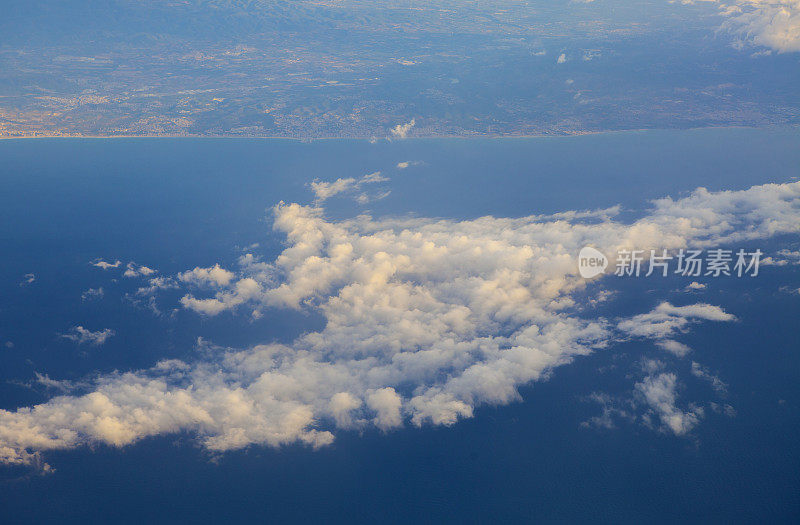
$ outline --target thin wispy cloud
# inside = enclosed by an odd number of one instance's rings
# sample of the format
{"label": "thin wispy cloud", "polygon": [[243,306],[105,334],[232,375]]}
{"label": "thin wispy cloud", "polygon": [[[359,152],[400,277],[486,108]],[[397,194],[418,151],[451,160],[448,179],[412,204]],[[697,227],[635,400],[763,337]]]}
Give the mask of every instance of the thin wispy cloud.
{"label": "thin wispy cloud", "polygon": [[59,335],[63,338],[74,342],[78,344],[87,344],[93,346],[99,346],[103,344],[116,333],[110,329],[106,329],[95,331],[89,330],[79,325],[73,327],[66,333]]}
{"label": "thin wispy cloud", "polygon": [[419,161],[403,161],[397,163],[396,166],[397,169],[403,170],[408,168],[414,166],[421,164],[421,162]]}
{"label": "thin wispy cloud", "polygon": [[341,194],[351,194],[356,193],[355,200],[361,204],[365,204],[371,201],[380,199],[388,196],[388,192],[384,191],[376,194],[358,193],[368,185],[389,181],[390,179],[382,175],[381,171],[377,171],[365,175],[357,179],[352,177],[346,178],[339,178],[331,182],[316,180],[312,181],[309,186],[315,196],[315,201],[318,205],[323,203],[328,199]]}
{"label": "thin wispy cloud", "polygon": [[99,299],[104,296],[104,290],[102,286],[97,288],[90,288],[85,291],[81,294],[81,300],[84,301]]}
{"label": "thin wispy cloud", "polygon": [[136,296],[145,296],[152,295],[159,291],[178,288],[178,285],[175,279],[163,276],[159,276],[148,279],[147,285],[139,287],[136,291]]}
{"label": "thin wispy cloud", "polygon": [[662,430],[678,435],[684,435],[691,431],[700,421],[704,414],[702,407],[694,406],[683,408],[678,407],[678,394],[679,382],[675,373],[663,372],[649,375],[635,385],[637,394],[642,398],[648,409],[643,417],[646,423]]}

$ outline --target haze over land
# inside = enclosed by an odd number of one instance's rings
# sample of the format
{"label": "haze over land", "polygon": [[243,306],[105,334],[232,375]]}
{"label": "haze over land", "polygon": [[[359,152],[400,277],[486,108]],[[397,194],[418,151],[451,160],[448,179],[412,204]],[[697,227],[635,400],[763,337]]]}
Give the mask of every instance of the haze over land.
{"label": "haze over land", "polygon": [[0,137],[160,135],[401,138],[406,136],[572,134],[623,129],[790,125],[800,123],[800,92],[798,88],[798,6],[795,0],[714,2],[685,5],[665,1],[523,2],[386,1],[251,1],[191,0],[184,2],[106,0],[80,3],[38,0],[5,5],[0,23]]}

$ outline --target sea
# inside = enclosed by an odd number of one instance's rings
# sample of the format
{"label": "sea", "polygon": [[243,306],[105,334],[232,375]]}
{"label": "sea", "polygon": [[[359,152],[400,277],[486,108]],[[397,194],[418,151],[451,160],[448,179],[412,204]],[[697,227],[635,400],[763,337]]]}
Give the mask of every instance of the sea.
{"label": "sea", "polygon": [[[632,220],[648,211],[652,199],[685,196],[699,186],[713,191],[745,189],[757,184],[795,182],[800,176],[800,132],[796,129],[705,129],[608,133],[566,137],[409,139],[388,141],[197,138],[25,139],[0,141],[0,408],[10,410],[42,403],[60,393],[35,381],[37,373],[56,380],[87,381],[105,374],[148,368],[163,358],[196,359],[198,338],[223,346],[242,347],[266,341],[288,341],[324,323],[312,313],[274,311],[260,320],[226,314],[208,318],[180,309],[179,292],[165,291],[154,306],[131,298],[137,284],[90,265],[95,260],[134,262],[169,276],[196,266],[234,267],[241,254],[252,251],[269,262],[285,247],[284,239],[271,228],[271,208],[279,202],[313,203],[309,183],[382,172],[389,195],[364,204],[342,198],[325,203],[330,218],[405,216],[469,219],[485,216],[510,217],[622,206],[621,220]],[[208,454],[190,434],[160,435],[120,449],[103,445],[44,453],[54,472],[43,474],[30,468],[0,466],[0,523],[231,523],[428,523],[433,522],[648,523],[797,523],[800,516],[800,292],[800,266],[764,267],[758,279],[715,280],[696,301],[719,305],[736,316],[737,322],[699,324],[681,339],[694,349],[693,356],[727,383],[726,403],[736,415],[709,413],[689,435],[677,436],[630,421],[606,429],[584,424],[600,411],[589,399],[594,392],[622,393],[631,389],[631,372],[642,357],[655,354],[652,343],[630,340],[580,358],[521,390],[521,400],[506,406],[480,406],[473,417],[451,426],[409,426],[386,433],[374,429],[338,433],[334,444],[317,450],[296,444],[278,448],[256,446],[222,454]],[[614,297],[599,309],[608,318],[646,312],[663,300],[687,304],[683,280],[618,280]],[[78,345],[61,335],[75,326],[113,327],[116,334],[100,347]],[[757,245],[764,250],[797,249],[798,238],[776,238]],[[680,393],[686,400],[710,398],[703,385],[691,383]],[[102,300],[81,298],[86,289],[104,288]]]}

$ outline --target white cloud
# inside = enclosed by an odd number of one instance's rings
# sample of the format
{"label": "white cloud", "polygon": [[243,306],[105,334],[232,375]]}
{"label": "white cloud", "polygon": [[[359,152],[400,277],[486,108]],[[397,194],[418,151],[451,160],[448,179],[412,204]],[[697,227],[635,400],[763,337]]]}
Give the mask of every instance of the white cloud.
{"label": "white cloud", "polygon": [[557,60],[557,64],[562,64],[566,62],[567,60],[566,54],[565,53],[561,53],[558,57]]}
{"label": "white cloud", "polygon": [[[391,180],[387,177],[383,176],[381,172],[377,171],[363,176],[359,179],[351,178],[339,178],[332,182],[328,182],[315,180],[308,184],[315,196],[315,203],[319,205],[328,199],[336,195],[344,193],[351,193],[361,189],[364,185],[385,182]],[[365,204],[371,200],[378,200],[388,195],[389,192],[383,192],[377,196],[371,197],[365,193],[356,196],[356,200],[361,204]]]}
{"label": "white cloud", "polygon": [[659,425],[663,430],[670,431],[676,435],[684,435],[695,427],[703,416],[703,408],[691,406],[686,410],[681,410],[677,405],[677,396],[678,382],[675,373],[660,373],[660,374],[648,376],[634,386],[641,396],[653,415],[658,419]]}
{"label": "white cloud", "polygon": [[49,389],[57,391],[60,393],[69,393],[81,388],[88,388],[92,386],[89,382],[78,382],[66,380],[56,380],[51,378],[46,374],[41,374],[35,371],[35,383],[43,386]]}
{"label": "white cloud", "polygon": [[[366,215],[343,221],[326,220],[322,208],[283,203],[275,207],[274,228],[286,236],[287,246],[274,261],[266,263],[246,254],[235,277],[208,297],[183,296],[182,306],[209,315],[246,308],[245,315],[270,307],[315,311],[325,319],[324,328],[303,334],[289,344],[265,344],[243,349],[214,348],[196,362],[164,361],[149,369],[101,376],[90,394],[58,396],[38,406],[0,411],[0,461],[30,463],[35,452],[98,443],[121,446],[149,436],[178,432],[193,433],[207,450],[223,451],[255,444],[277,445],[298,442],[320,447],[331,442],[337,429],[364,425],[387,431],[407,423],[450,425],[473,414],[477,405],[505,404],[519,399],[518,387],[547,376],[555,368],[616,341],[616,328],[629,335],[666,339],[698,320],[730,321],[733,317],[717,306],[659,304],[653,311],[614,323],[580,317],[574,295],[604,281],[588,283],[578,276],[576,257],[580,248],[591,243],[605,253],[616,253],[618,247],[665,248],[708,246],[800,232],[800,183],[758,186],[745,191],[711,193],[702,189],[681,200],[655,200],[649,214],[631,224],[615,221],[611,212],[571,213],[548,217],[484,218],[462,221],[421,218],[374,219]],[[689,431],[701,418],[701,409],[677,407],[677,379],[656,367],[636,388],[658,425],[680,435]]]}
{"label": "white cloud", "polygon": [[720,13],[728,19],[723,24],[722,28],[740,36],[740,46],[745,42],[771,49],[780,53],[800,51],[800,0],[735,0],[731,2],[720,2]]}
{"label": "white cloud", "polygon": [[84,301],[103,298],[104,294],[104,289],[101,287],[97,288],[90,288],[85,291],[81,294],[81,300]]}
{"label": "white cloud", "polygon": [[668,352],[678,357],[683,357],[687,355],[691,350],[688,346],[684,344],[674,340],[668,339],[663,340],[656,341],[656,345]]}
{"label": "white cloud", "polygon": [[18,284],[21,286],[26,286],[35,282],[36,278],[35,274],[31,273],[30,273],[23,275],[23,280]]}
{"label": "white cloud", "polygon": [[106,270],[119,267],[121,265],[121,261],[117,259],[114,263],[110,263],[99,259],[90,263],[93,266]]}
{"label": "white cloud", "polygon": [[606,393],[600,392],[594,392],[587,397],[586,401],[597,403],[601,406],[601,415],[592,417],[581,423],[581,426],[609,429],[617,428],[615,422],[618,419],[633,421],[636,417],[635,411],[636,407],[632,400],[627,400],[623,403]]}
{"label": "white cloud", "polygon": [[593,393],[587,400],[599,404],[601,408],[601,414],[581,423],[585,427],[614,428],[616,420],[622,419],[631,422],[639,422],[648,427],[671,433],[677,436],[685,436],[700,422],[704,414],[703,408],[694,404],[689,404],[684,408],[679,407],[678,398],[681,385],[674,373],[665,371],[666,365],[661,361],[654,359],[644,359],[640,364],[645,376],[633,386],[633,395],[619,397],[597,392]]}
{"label": "white cloud", "polygon": [[641,360],[640,365],[641,368],[646,374],[651,375],[664,370],[666,366],[664,362],[658,359],[645,358]]}
{"label": "white cloud", "polygon": [[340,392],[333,395],[330,402],[330,410],[335,420],[337,427],[345,429],[350,428],[356,424],[353,418],[353,412],[361,407],[363,404],[362,400],[347,392]]}
{"label": "white cloud", "polygon": [[161,290],[178,288],[178,286],[174,279],[169,277],[159,276],[158,277],[150,278],[147,286],[139,287],[136,292],[136,295],[141,296],[145,296],[152,295]]}
{"label": "white cloud", "polygon": [[703,283],[699,283],[695,281],[694,281],[687,285],[686,289],[694,291],[706,289],[707,285]]}
{"label": "white cloud", "polygon": [[[601,414],[581,423],[584,427],[615,428],[616,420],[637,421],[648,427],[681,436],[688,434],[696,427],[704,416],[705,412],[703,407],[694,403],[688,403],[683,409],[679,405],[679,391],[682,386],[676,374],[665,370],[667,365],[660,360],[644,358],[640,363],[643,377],[635,383],[632,396],[612,396],[606,393],[594,393],[586,399],[601,406]],[[725,396],[727,385],[696,362],[692,362],[692,374],[696,377],[710,382],[719,395]],[[722,406],[714,402],[707,404],[715,411],[724,413],[730,416],[735,415],[735,410],[729,405]]]}
{"label": "white cloud", "polygon": [[399,124],[389,130],[394,138],[405,139],[416,123],[414,118],[410,122],[403,124]]}
{"label": "white cloud", "polygon": [[694,376],[709,382],[717,393],[723,396],[727,394],[727,384],[722,381],[719,377],[713,374],[705,367],[696,362],[693,361],[691,365],[692,367],[691,371]]}
{"label": "white cloud", "polygon": [[[696,320],[731,321],[736,318],[732,315],[727,313],[717,306],[701,303],[681,307],[677,307],[667,302],[663,302],[650,312],[637,315],[629,319],[624,320],[618,323],[618,329],[632,336],[662,339],[685,331],[691,321]],[[666,344],[674,350],[678,348],[675,344]]]}
{"label": "white cloud", "polygon": [[122,274],[126,277],[131,278],[137,277],[150,276],[158,271],[145,266],[140,266],[133,262],[129,262],[126,267],[126,271]]}
{"label": "white cloud", "polygon": [[367,406],[375,412],[374,421],[375,426],[385,431],[403,425],[403,417],[401,413],[402,403],[402,399],[392,387],[386,387],[370,392],[366,395]]}
{"label": "white cloud", "polygon": [[760,261],[762,265],[784,266],[789,265],[800,265],[800,250],[795,250],[783,249],[778,251],[775,257],[767,257]]}
{"label": "white cloud", "polygon": [[377,171],[363,176],[360,181],[360,184],[367,184],[372,183],[385,182],[391,180],[387,177],[383,176],[380,171]]}
{"label": "white cloud", "polygon": [[183,282],[201,285],[206,285],[227,286],[235,276],[234,273],[224,269],[217,263],[213,267],[207,268],[196,267],[190,271],[180,273],[178,277]]}
{"label": "white cloud", "polygon": [[80,344],[89,344],[93,346],[98,346],[103,344],[116,333],[110,329],[105,329],[93,332],[79,325],[73,327],[66,333],[60,336],[64,338]]}
{"label": "white cloud", "polygon": [[183,307],[208,316],[214,316],[222,312],[236,307],[259,296],[262,292],[261,285],[253,279],[248,277],[238,280],[231,289],[217,294],[215,298],[197,299],[190,294],[181,298],[181,303]]}
{"label": "white cloud", "polygon": [[728,404],[722,404],[714,402],[710,402],[709,405],[715,412],[724,414],[729,417],[736,417],[737,413],[734,407]]}
{"label": "white cloud", "polygon": [[773,50],[779,53],[800,51],[800,0],[682,0],[682,4],[693,4],[697,1],[713,2],[718,5],[719,13],[725,20],[719,29],[737,35],[739,39],[734,42],[734,47],[741,49],[748,44],[768,48],[751,53],[752,57],[769,56]]}
{"label": "white cloud", "polygon": [[339,178],[332,182],[314,181],[309,184],[318,202],[322,202],[333,196],[344,192],[353,190],[356,187],[357,183],[355,178],[349,177],[351,178]]}

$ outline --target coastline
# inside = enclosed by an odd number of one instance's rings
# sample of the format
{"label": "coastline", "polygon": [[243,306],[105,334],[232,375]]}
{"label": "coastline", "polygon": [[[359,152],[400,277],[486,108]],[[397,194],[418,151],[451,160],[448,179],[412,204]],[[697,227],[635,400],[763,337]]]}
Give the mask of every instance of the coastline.
{"label": "coastline", "polygon": [[345,136],[294,137],[279,135],[258,135],[248,136],[224,134],[218,135],[184,134],[111,135],[83,135],[79,134],[61,135],[40,135],[0,136],[0,140],[71,139],[111,140],[128,139],[233,139],[256,140],[281,140],[301,142],[350,140],[358,141],[388,142],[414,140],[451,139],[518,139],[563,138],[615,134],[666,131],[733,130],[763,130],[788,131],[793,130],[800,131],[800,125],[790,125],[749,126],[730,125],[720,126],[705,126],[678,128],[636,128],[613,130],[585,131],[571,133],[531,134],[490,134],[450,135],[446,134],[432,135],[415,135],[402,138],[391,137]]}

